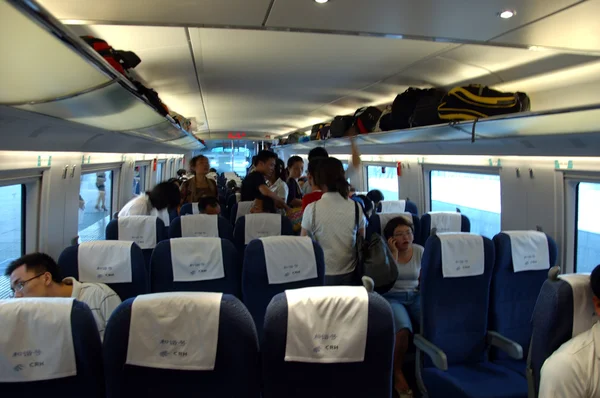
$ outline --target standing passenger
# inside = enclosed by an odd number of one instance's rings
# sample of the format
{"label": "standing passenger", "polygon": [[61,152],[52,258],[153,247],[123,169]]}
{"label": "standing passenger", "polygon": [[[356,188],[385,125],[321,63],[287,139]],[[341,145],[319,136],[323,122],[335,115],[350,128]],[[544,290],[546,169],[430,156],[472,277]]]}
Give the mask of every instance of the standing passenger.
{"label": "standing passenger", "polygon": [[308,205],[317,201],[324,195],[319,186],[316,185],[313,175],[315,175],[320,163],[323,158],[316,158],[311,161],[308,166],[308,180],[307,184],[311,186],[310,192],[304,195],[302,202],[302,206],[303,212]]}
{"label": "standing passenger", "polygon": [[[306,236],[311,235],[321,246],[324,252],[326,271],[326,285],[351,285],[358,282],[354,276],[354,272],[356,264],[356,241],[357,233],[365,237],[365,219],[361,206],[348,199],[349,185],[346,179],[342,163],[337,158],[326,158],[319,160],[319,166],[312,177],[315,183],[324,193],[320,200],[307,206],[303,215],[301,235]],[[355,222],[356,211],[358,211],[358,227]]]}
{"label": "standing passenger", "polygon": [[99,172],[101,173],[97,173],[96,186],[98,190],[98,196],[96,206],[95,205],[96,210],[101,211],[99,210],[107,211],[107,208],[105,206],[105,201],[106,195],[105,188],[106,176],[104,172]]}
{"label": "standing passenger", "polygon": [[270,190],[266,183],[266,178],[268,178],[274,173],[277,157],[275,153],[265,150],[261,150],[256,156],[255,170],[246,176],[242,181],[241,194],[241,201],[252,201],[261,195],[270,197],[279,208],[287,208],[286,201],[282,199],[276,194]]}
{"label": "standing passenger", "polygon": [[293,156],[288,159],[287,166],[289,177],[287,181],[288,189],[289,192],[287,200],[288,205],[293,208],[297,208],[302,206],[302,200],[303,196],[301,188],[298,181],[302,174],[304,169],[304,162],[302,158],[298,156]]}
{"label": "standing passenger", "polygon": [[[308,152],[308,157],[309,165],[313,160],[321,158],[326,158],[330,157],[326,149],[322,147],[317,147]],[[311,184],[305,184],[303,188],[303,194],[305,195],[311,192],[312,192],[312,186],[309,185]],[[308,177],[310,181],[310,168],[308,172],[309,174],[307,175]]]}
{"label": "standing passenger", "polygon": [[273,174],[269,178],[270,185],[269,189],[273,192],[280,198],[284,201],[287,201],[288,193],[288,185],[284,182],[286,179],[286,171],[284,162],[278,158],[276,162],[275,168]]}
{"label": "standing passenger", "polygon": [[384,230],[384,235],[397,266],[398,272],[398,278],[393,288],[383,296],[391,305],[394,317],[395,332],[394,365],[394,388],[401,398],[408,398],[413,396],[402,370],[405,355],[408,349],[411,334],[413,334],[413,322],[418,324],[420,317],[420,302],[418,289],[422,258],[424,247],[413,244],[414,234],[414,228],[412,222],[403,217],[398,217],[389,221]]}
{"label": "standing passenger", "polygon": [[190,161],[190,170],[196,176],[184,182],[181,187],[181,195],[182,203],[187,203],[198,202],[201,197],[208,196],[218,197],[217,186],[215,180],[207,177],[209,170],[209,159],[202,155],[194,156]]}

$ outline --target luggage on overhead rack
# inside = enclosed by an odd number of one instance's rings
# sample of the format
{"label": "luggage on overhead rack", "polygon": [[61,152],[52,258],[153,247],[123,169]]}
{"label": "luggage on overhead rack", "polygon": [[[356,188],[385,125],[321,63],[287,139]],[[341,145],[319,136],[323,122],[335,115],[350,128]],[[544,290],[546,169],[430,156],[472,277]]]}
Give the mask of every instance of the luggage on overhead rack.
{"label": "luggage on overhead rack", "polygon": [[321,140],[325,140],[330,138],[330,131],[331,123],[327,123],[323,125],[319,131],[317,140],[318,139]]}
{"label": "luggage on overhead rack", "polygon": [[138,81],[133,80],[133,82],[136,87],[138,91],[141,95],[145,96],[148,101],[162,116],[166,116],[169,114],[169,110],[167,106],[163,103],[159,97],[157,92],[151,88],[148,88]]}
{"label": "luggage on overhead rack", "polygon": [[97,52],[115,69],[122,74],[126,76],[125,70],[134,68],[141,63],[141,59],[133,52],[113,49],[106,41],[92,36],[81,36],[81,38]]}
{"label": "luggage on overhead rack", "polygon": [[357,109],[354,115],[354,125],[358,133],[365,134],[373,132],[383,112],[379,108],[372,106],[368,106]]}
{"label": "luggage on overhead rack", "polygon": [[317,124],[313,125],[311,129],[310,140],[319,140],[320,138],[319,133],[324,124],[320,123],[321,124]]}
{"label": "luggage on overhead rack", "polygon": [[530,111],[530,100],[527,94],[521,92],[511,93],[506,93],[498,91],[482,85],[468,85],[470,86],[457,87],[453,88],[442,100],[438,108],[439,117],[444,120],[449,121],[472,120],[494,116],[513,113]]}
{"label": "luggage on overhead rack", "polygon": [[294,132],[288,136],[287,143],[290,144],[294,144],[299,142],[301,137],[305,136],[304,133],[300,132]]}
{"label": "luggage on overhead rack", "polygon": [[386,115],[390,115],[391,118],[391,105],[388,105],[383,111],[373,131],[374,132],[388,131],[382,129],[381,124],[382,120],[384,120],[384,127],[386,122],[384,118]]}
{"label": "luggage on overhead rack", "polygon": [[413,112],[409,120],[410,127],[426,126],[444,123],[444,120],[440,119],[438,112],[438,108],[442,100],[446,94],[446,91],[434,88],[430,89],[422,90],[421,91]]}
{"label": "luggage on overhead rack", "polygon": [[420,97],[420,93],[422,90],[414,87],[410,87],[403,93],[398,95],[394,100],[392,107],[392,117],[394,126],[393,130],[398,129],[405,129],[410,128],[410,120]]}
{"label": "luggage on overhead rack", "polygon": [[330,138],[339,138],[344,136],[347,132],[353,125],[354,121],[355,120],[353,116],[336,116],[332,122],[330,128]]}

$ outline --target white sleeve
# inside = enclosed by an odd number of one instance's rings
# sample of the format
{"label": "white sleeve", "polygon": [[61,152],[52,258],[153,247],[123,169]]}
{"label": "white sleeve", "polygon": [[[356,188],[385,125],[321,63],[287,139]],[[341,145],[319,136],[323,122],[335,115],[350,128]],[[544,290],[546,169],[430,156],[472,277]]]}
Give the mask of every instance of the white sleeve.
{"label": "white sleeve", "polygon": [[312,216],[314,209],[314,203],[310,203],[305,209],[303,215],[301,227],[307,231],[311,232],[312,234]]}
{"label": "white sleeve", "polygon": [[362,206],[356,202],[354,203],[358,204],[359,212],[359,229],[363,229],[366,228],[366,218],[364,214]]}
{"label": "white sleeve", "polygon": [[539,398],[571,398],[586,397],[585,388],[585,383],[589,380],[584,380],[586,375],[581,373],[575,368],[576,364],[573,357],[559,353],[555,353],[546,360],[541,370]]}
{"label": "white sleeve", "polygon": [[127,214],[121,214],[124,216],[145,216],[150,215],[148,212],[148,207],[146,201],[136,199],[132,204],[128,211],[127,210]]}

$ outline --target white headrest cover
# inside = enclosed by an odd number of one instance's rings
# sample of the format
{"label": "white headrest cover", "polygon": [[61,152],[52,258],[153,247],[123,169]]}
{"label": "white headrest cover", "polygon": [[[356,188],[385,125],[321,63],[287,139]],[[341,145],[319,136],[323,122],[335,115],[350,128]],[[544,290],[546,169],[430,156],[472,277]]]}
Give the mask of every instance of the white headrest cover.
{"label": "white headrest cover", "polygon": [[139,245],[143,249],[153,249],[156,245],[156,234],[157,236],[156,226],[157,216],[124,216],[118,218],[118,228],[119,240],[133,241]]}
{"label": "white headrest cover", "polygon": [[200,212],[198,202],[195,202],[191,203],[192,210],[192,214],[196,215],[201,213]]}
{"label": "white headrest cover", "polygon": [[550,268],[550,260],[548,242],[546,235],[542,232],[534,231],[502,231],[509,236],[511,244],[511,252],[514,272],[518,272],[534,270],[546,270]]}
{"label": "white headrest cover", "polygon": [[132,305],[126,364],[153,368],[191,370],[214,370],[218,341],[219,321],[222,293],[186,292],[177,293],[161,293],[137,296]]}
{"label": "white headrest cover", "polygon": [[465,277],[483,275],[485,268],[485,261],[483,237],[479,235],[467,233],[444,233],[438,234],[441,244],[441,255],[443,278]]}
{"label": "white headrest cover", "polygon": [[249,214],[245,216],[245,244],[249,244],[252,240],[264,237],[277,236],[281,235],[281,214],[273,214],[261,213],[259,214]]}
{"label": "white headrest cover", "polygon": [[413,222],[413,218],[411,213],[407,212],[403,212],[401,213],[379,213],[378,216],[380,220],[381,234],[379,235],[383,236],[384,229],[391,220],[398,217],[403,217],[407,220],[412,224]]}
{"label": "white headrest cover", "polygon": [[25,382],[54,379],[75,376],[77,372],[71,325],[71,314],[74,298],[22,298],[14,299],[0,300],[0,322],[1,326],[0,341],[0,382],[4,383],[13,382]]}
{"label": "white headrest cover", "polygon": [[238,202],[238,207],[236,215],[236,221],[241,217],[246,215],[249,214],[254,202],[252,201],[240,201],[242,202]]}
{"label": "white headrest cover", "polygon": [[382,201],[381,204],[381,213],[404,213],[406,209],[406,200],[396,200],[394,201]]}
{"label": "white headrest cover", "polygon": [[461,214],[456,212],[431,212],[427,214],[429,214],[431,218],[431,229],[436,228],[438,233],[453,232],[461,232],[461,220],[462,222]]}
{"label": "white headrest cover", "polygon": [[318,278],[317,265],[312,240],[308,237],[282,236],[260,238],[264,247],[266,267],[269,284],[280,284]]}
{"label": "white headrest cover", "polygon": [[172,268],[173,268],[173,281],[177,282],[196,281],[220,279],[225,277],[223,263],[222,246],[222,242],[220,238],[178,238],[170,240]]}
{"label": "white headrest cover", "polygon": [[341,286],[313,287],[286,291],[288,307],[288,316],[285,361],[292,362],[332,363],[355,362],[363,362],[365,353],[368,321],[368,293],[363,287]]}
{"label": "white headrest cover", "polygon": [[566,274],[564,275],[558,275],[560,279],[565,281],[571,286],[573,294],[573,324],[572,337],[576,336],[581,333],[588,330],[598,321],[593,302],[593,292],[590,283],[590,274]]}
{"label": "white headrest cover", "polygon": [[198,214],[186,215],[180,218],[181,224],[182,237],[219,237],[218,222],[218,215]]}
{"label": "white headrest cover", "polygon": [[108,283],[128,283],[132,282],[131,250],[133,242],[127,241],[93,241],[80,244],[78,248],[78,269],[79,281],[85,282]]}

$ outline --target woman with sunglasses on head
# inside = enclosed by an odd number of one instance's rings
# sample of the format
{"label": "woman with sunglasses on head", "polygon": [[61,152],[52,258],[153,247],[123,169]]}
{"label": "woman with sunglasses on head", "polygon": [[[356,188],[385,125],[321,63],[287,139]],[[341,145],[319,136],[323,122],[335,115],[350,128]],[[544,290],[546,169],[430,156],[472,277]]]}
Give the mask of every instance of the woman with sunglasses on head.
{"label": "woman with sunglasses on head", "polygon": [[400,398],[408,398],[413,396],[402,370],[403,361],[409,346],[410,338],[413,333],[413,322],[418,324],[420,317],[420,302],[418,289],[421,267],[421,261],[424,249],[422,246],[413,243],[414,237],[414,228],[412,222],[404,217],[398,217],[389,221],[384,230],[384,236],[398,268],[398,278],[392,289],[382,296],[390,303],[393,312],[396,337],[394,352],[394,387]]}

